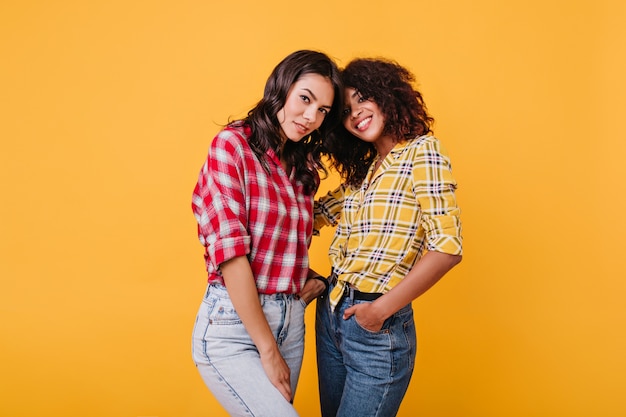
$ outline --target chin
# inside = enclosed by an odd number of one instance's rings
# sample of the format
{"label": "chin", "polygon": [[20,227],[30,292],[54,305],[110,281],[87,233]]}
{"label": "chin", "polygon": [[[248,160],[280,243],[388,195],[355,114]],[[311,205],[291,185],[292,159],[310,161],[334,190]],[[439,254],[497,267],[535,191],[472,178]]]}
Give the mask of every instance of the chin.
{"label": "chin", "polygon": [[296,136],[294,137],[289,137],[288,139],[289,141],[297,143],[301,141],[305,136]]}
{"label": "chin", "polygon": [[366,142],[373,142],[377,139],[371,137],[371,135],[364,134],[361,132],[352,132],[353,135],[360,140]]}

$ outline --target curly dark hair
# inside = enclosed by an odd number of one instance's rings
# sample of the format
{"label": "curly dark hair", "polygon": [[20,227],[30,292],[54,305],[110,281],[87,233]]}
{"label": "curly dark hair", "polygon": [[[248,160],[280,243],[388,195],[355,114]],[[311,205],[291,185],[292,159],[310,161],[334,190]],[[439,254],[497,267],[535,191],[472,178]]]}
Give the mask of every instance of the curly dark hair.
{"label": "curly dark hair", "polygon": [[[410,140],[431,132],[434,119],[429,115],[421,93],[413,85],[416,79],[410,71],[396,62],[385,58],[359,58],[350,62],[341,72],[344,85],[355,89],[366,99],[371,100],[377,104],[383,114],[385,123],[383,134],[392,136],[399,141]],[[342,125],[332,133],[325,145],[331,156],[331,166],[337,170],[348,185],[360,186],[377,154],[373,144],[362,141],[348,132]]]}
{"label": "curly dark hair", "polygon": [[[340,124],[343,107],[343,98],[344,90],[338,67],[327,55],[321,52],[308,50],[301,50],[292,53],[285,58],[276,66],[266,82],[263,98],[248,112],[247,116],[243,121],[251,126],[252,133],[248,140],[253,151],[264,166],[268,169],[268,163],[265,155],[268,149],[272,149],[279,157],[284,159],[289,165],[294,167],[296,179],[302,183],[306,194],[311,195],[317,190],[319,183],[318,170],[327,173],[326,166],[320,161],[325,152],[322,142],[322,138],[326,137],[330,131]],[[333,86],[334,96],[332,107],[319,128],[298,142],[287,141],[281,153],[281,143],[280,124],[277,117],[278,112],[284,107],[289,90],[293,84],[306,74],[318,74],[329,79]]]}

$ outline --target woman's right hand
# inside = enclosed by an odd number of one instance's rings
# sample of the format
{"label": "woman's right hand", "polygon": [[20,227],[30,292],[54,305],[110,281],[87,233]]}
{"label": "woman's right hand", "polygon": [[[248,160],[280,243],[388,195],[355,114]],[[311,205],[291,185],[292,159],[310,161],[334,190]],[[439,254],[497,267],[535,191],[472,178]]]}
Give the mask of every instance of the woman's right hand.
{"label": "woman's right hand", "polygon": [[290,379],[290,369],[276,346],[276,349],[271,349],[266,352],[260,352],[260,357],[262,365],[270,381],[279,391],[283,395],[287,401],[292,402],[292,395]]}

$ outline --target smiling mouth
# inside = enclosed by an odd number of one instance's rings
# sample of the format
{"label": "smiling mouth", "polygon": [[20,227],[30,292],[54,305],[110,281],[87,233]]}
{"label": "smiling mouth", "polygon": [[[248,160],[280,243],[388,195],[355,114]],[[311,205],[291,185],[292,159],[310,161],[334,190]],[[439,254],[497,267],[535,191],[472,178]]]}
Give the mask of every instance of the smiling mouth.
{"label": "smiling mouth", "polygon": [[300,132],[304,134],[304,133],[308,132],[309,128],[305,126],[296,122],[295,123],[296,129]]}
{"label": "smiling mouth", "polygon": [[356,125],[356,128],[360,130],[367,126],[370,123],[372,119],[372,117],[371,116],[364,119]]}

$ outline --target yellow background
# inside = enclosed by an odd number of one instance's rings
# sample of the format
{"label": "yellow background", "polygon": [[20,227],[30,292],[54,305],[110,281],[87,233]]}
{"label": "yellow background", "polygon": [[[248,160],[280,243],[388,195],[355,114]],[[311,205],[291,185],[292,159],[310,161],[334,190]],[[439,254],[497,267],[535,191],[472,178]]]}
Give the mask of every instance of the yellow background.
{"label": "yellow background", "polygon": [[[82,1],[4,0],[0,5],[0,278],[0,416],[179,417],[226,416],[198,376],[190,357],[190,335],[205,281],[202,255],[190,206],[191,193],[211,139],[228,117],[242,115],[259,99],[269,71],[287,54],[302,47],[324,50],[344,65],[354,56],[385,55],[412,69],[436,122],[435,133],[450,151],[464,217],[465,260],[432,290],[415,303],[419,343],[416,371],[399,416],[450,417],[624,416],[626,376],[626,287],[624,199],[626,116],[626,4],[622,1],[514,1],[472,0],[360,2],[268,0]],[[303,416],[318,416],[314,351],[313,308],[307,311],[307,351],[295,405]],[[313,242],[312,266],[326,272],[330,230]],[[324,183],[323,191],[337,182],[335,176]]]}

